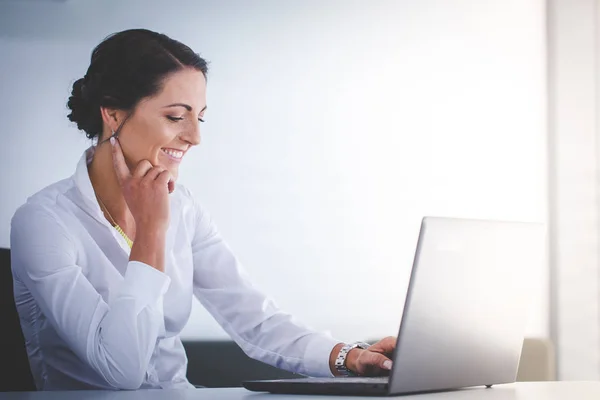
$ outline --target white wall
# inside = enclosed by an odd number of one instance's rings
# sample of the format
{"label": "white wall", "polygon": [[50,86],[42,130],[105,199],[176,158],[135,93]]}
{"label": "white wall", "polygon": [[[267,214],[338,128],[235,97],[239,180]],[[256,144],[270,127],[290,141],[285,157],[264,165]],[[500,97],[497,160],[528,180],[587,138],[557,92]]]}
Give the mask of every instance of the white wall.
{"label": "white wall", "polygon": [[[545,132],[544,1],[501,0],[341,1],[198,1],[158,2],[113,0],[101,2],[3,2],[0,6],[0,107],[4,121],[0,151],[1,169],[0,246],[8,246],[10,216],[29,194],[54,181],[70,175],[87,142],[67,121],[65,105],[71,83],[85,73],[91,50],[107,33],[132,27],[146,27],[163,32],[190,45],[210,61],[207,123],[203,125],[203,145],[191,154],[182,167],[181,181],[188,185],[211,212],[227,239],[258,284],[284,307],[318,329],[326,329],[345,341],[396,334],[421,217],[431,215],[544,221],[546,217]],[[539,270],[537,301],[528,333],[532,335],[547,335],[547,270]],[[184,334],[188,337],[221,337],[225,336],[199,304]],[[336,294],[340,285],[345,287],[343,297]]]}
{"label": "white wall", "polygon": [[599,96],[600,81],[598,57],[600,53],[600,0],[550,0],[548,6],[549,117],[549,159],[551,168],[549,182],[551,231],[550,242],[550,255],[552,278],[551,337],[557,345],[558,377],[562,380],[600,380],[600,196],[600,153],[599,128],[600,105]]}

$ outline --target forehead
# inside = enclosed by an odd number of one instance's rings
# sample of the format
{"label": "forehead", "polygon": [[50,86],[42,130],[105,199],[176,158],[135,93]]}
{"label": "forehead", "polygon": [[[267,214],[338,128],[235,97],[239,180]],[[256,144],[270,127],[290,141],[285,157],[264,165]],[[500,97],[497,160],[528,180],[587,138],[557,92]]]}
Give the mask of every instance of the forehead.
{"label": "forehead", "polygon": [[147,105],[153,107],[162,107],[169,104],[176,103],[183,103],[191,105],[194,112],[199,112],[206,106],[206,80],[202,72],[189,68],[187,68],[169,75],[163,82],[161,91],[150,98],[146,99]]}

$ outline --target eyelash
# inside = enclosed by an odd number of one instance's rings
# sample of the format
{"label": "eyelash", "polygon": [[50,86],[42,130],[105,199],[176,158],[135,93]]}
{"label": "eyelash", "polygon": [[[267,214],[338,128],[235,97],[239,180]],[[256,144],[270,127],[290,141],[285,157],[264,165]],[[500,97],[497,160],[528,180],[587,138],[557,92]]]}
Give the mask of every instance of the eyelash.
{"label": "eyelash", "polygon": [[[183,117],[177,117],[167,116],[168,119],[173,122],[178,122],[184,119]],[[200,118],[198,118],[198,121],[201,122],[205,122],[204,119]]]}

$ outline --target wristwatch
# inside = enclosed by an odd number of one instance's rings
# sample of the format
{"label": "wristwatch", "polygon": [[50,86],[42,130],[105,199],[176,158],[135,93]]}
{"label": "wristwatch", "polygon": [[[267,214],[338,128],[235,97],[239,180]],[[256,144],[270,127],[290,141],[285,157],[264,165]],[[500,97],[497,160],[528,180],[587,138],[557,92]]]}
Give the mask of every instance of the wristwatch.
{"label": "wristwatch", "polygon": [[356,374],[349,370],[346,366],[346,359],[347,355],[352,349],[357,348],[366,349],[370,347],[370,345],[363,342],[355,342],[353,343],[344,345],[339,352],[335,362],[335,368],[338,373],[342,376],[355,376]]}

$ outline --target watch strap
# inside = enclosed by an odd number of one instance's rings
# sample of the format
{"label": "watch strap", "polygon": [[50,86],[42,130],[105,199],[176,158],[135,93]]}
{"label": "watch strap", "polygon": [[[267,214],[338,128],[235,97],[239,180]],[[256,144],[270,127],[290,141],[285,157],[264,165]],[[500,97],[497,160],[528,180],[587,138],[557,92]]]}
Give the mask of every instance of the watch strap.
{"label": "watch strap", "polygon": [[346,367],[346,359],[348,354],[351,350],[355,348],[367,349],[371,346],[369,344],[362,342],[353,342],[355,343],[346,344],[341,348],[337,356],[335,363],[335,368],[338,373],[343,376],[351,376],[356,375]]}

